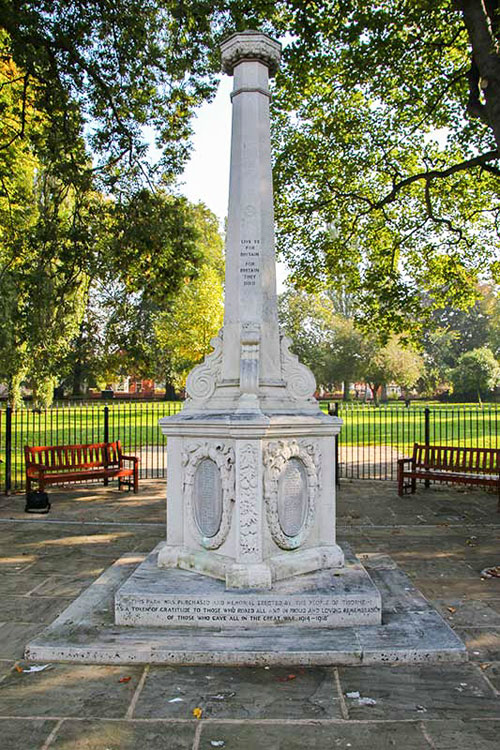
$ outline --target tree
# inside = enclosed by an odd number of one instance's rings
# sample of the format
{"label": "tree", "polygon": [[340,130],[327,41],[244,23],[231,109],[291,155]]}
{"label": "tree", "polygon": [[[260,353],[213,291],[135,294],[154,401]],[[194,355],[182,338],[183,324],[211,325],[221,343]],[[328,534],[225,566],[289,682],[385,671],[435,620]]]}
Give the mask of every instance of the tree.
{"label": "tree", "polygon": [[311,288],[336,285],[360,293],[358,317],[367,328],[378,326],[388,331],[418,330],[429,318],[432,308],[450,304],[461,309],[473,303],[479,274],[498,274],[498,149],[496,66],[500,63],[497,44],[479,37],[480,30],[497,39],[497,3],[474,0],[454,3],[438,1],[364,3],[360,1],[333,0],[327,3],[308,4],[288,2],[282,19],[293,39],[285,48],[284,65],[276,83],[273,100],[279,246],[292,267],[297,284]]}
{"label": "tree", "polygon": [[217,334],[223,323],[223,287],[224,271],[222,239],[218,231],[216,217],[201,204],[195,207],[201,236],[200,243],[204,253],[204,259],[196,279],[187,279],[167,310],[160,311],[153,317],[153,328],[160,356],[158,362],[167,385],[176,389],[183,388],[188,372],[210,351],[210,340]]}
{"label": "tree", "polygon": [[113,208],[107,235],[112,246],[109,252],[110,264],[94,280],[90,289],[85,317],[66,363],[67,381],[78,396],[89,385],[101,386],[127,375],[166,382],[168,392],[172,398],[174,389],[182,387],[187,371],[210,350],[210,340],[222,326],[222,285],[224,270],[221,238],[216,217],[201,204],[193,205],[184,200],[157,193],[154,197],[147,193],[133,209],[121,207],[118,211],[118,223],[114,222],[115,212]]}
{"label": "tree", "polygon": [[[155,170],[146,158],[147,147],[144,129],[147,125],[155,130],[159,147],[163,149],[162,171],[170,177],[179,171],[189,151],[190,119],[196,106],[215,91],[213,72],[217,65],[212,46],[214,14],[221,9],[219,5],[201,0],[179,4],[165,1],[119,0],[112,2],[97,0],[68,3],[63,0],[0,0],[0,22],[9,35],[8,53],[23,72],[23,84],[26,97],[35,86],[37,93],[37,104],[54,128],[61,129],[70,148],[75,135],[67,125],[76,108],[90,125],[88,139],[102,175],[112,184],[129,174],[135,184],[137,179],[154,179]],[[15,137],[22,137],[23,125],[22,121]]]}
{"label": "tree", "polygon": [[[9,402],[13,405],[19,401],[21,381],[25,380],[31,385],[36,403],[44,406],[51,402],[53,386],[69,363],[71,342],[82,335],[83,318],[92,282],[119,289],[121,294],[149,308],[167,303],[185,281],[196,276],[202,255],[197,213],[184,198],[171,195],[160,189],[152,192],[143,188],[116,196],[104,196],[97,191],[81,132],[81,119],[75,111],[73,141],[68,146],[64,131],[54,130],[48,115],[39,109],[36,92],[25,93],[25,77],[8,54],[0,64],[0,105],[10,140],[0,148],[0,293],[3,314],[0,323],[0,380],[7,382]],[[81,369],[83,363],[76,358],[73,364]],[[0,33],[0,44],[6,35]]]}
{"label": "tree", "polygon": [[493,390],[500,382],[500,366],[493,353],[488,347],[482,347],[466,352],[460,356],[456,367],[452,371],[451,375],[454,386],[455,392],[463,396],[469,396],[477,397],[478,401]]}
{"label": "tree", "polygon": [[[84,266],[89,250],[89,237],[95,227],[93,197],[85,181],[63,180],[64,165],[68,159],[86,161],[83,140],[73,143],[71,154],[62,153],[58,134],[51,131],[47,120],[35,107],[35,97],[24,98],[23,75],[8,57],[0,62],[0,107],[4,116],[6,134],[14,132],[22,112],[24,133],[22,138],[11,137],[9,142],[0,152],[0,295],[2,302],[2,315],[0,321],[0,378],[7,383],[9,404],[16,405],[20,397],[20,384],[25,377],[32,381],[36,400],[48,400],[57,363],[67,349],[83,311],[82,300],[87,282]],[[0,45],[6,35],[0,33]]]}
{"label": "tree", "polygon": [[398,385],[405,390],[414,386],[422,375],[424,370],[424,363],[422,355],[415,351],[402,346],[399,336],[393,336],[384,347],[377,346],[377,340],[372,338],[372,352],[370,358],[366,361],[364,373],[366,381],[370,386],[375,402],[378,403],[378,395],[382,386],[392,383]]}

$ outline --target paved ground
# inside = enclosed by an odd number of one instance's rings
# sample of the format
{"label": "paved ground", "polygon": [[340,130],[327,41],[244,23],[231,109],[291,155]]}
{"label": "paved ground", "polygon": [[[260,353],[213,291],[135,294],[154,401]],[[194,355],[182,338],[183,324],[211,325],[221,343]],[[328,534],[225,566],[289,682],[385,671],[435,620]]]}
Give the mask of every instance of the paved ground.
{"label": "paved ground", "polygon": [[[466,641],[471,661],[467,664],[405,667],[291,668],[119,667],[51,664],[45,671],[33,673],[18,670],[29,667],[22,659],[24,644],[46,625],[113,561],[126,551],[147,551],[163,538],[164,510],[164,483],[142,482],[139,496],[94,486],[51,492],[52,510],[48,516],[26,516],[23,497],[0,498],[0,750],[188,750],[220,747],[239,750],[364,749],[498,750],[500,731],[500,578],[481,579],[482,569],[500,564],[500,515],[496,511],[496,496],[482,491],[421,488],[413,498],[397,499],[394,483],[365,481],[343,482],[339,497],[338,537],[351,543],[357,553],[377,551],[389,553]],[[201,719],[193,716],[193,709],[201,709]]]}

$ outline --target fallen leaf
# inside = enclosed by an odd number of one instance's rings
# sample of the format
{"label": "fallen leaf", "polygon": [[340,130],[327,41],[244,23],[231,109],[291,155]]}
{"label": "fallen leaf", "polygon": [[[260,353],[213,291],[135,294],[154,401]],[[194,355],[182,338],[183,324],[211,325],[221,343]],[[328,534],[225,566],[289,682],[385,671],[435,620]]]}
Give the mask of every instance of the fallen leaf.
{"label": "fallen leaf", "polygon": [[451,606],[447,608],[448,610],[451,614],[455,614],[456,612],[456,608]]}
{"label": "fallen leaf", "polygon": [[197,707],[192,710],[192,712],[194,717],[199,720],[200,719],[201,719],[203,711],[201,708]]}
{"label": "fallen leaf", "polygon": [[124,676],[126,677],[122,677],[117,681],[120,683],[126,683],[130,681],[131,680],[131,676]]}
{"label": "fallen leaf", "polygon": [[23,672],[23,668],[21,667],[17,664],[16,663],[15,668],[18,673],[22,673]]}
{"label": "fallen leaf", "polygon": [[296,675],[294,674],[290,674],[288,675],[283,677],[279,677],[278,676],[277,681],[281,682],[284,682],[296,679]]}
{"label": "fallen leaf", "polygon": [[491,663],[482,663],[479,665],[481,670],[485,671],[487,669],[491,666]]}

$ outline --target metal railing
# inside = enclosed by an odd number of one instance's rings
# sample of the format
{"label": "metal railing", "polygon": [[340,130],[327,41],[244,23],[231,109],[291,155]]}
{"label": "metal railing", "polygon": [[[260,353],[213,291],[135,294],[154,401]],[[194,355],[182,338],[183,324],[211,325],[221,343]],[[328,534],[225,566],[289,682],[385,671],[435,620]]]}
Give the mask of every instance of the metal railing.
{"label": "metal railing", "polygon": [[338,464],[340,478],[397,480],[397,459],[412,455],[414,444],[486,447],[499,448],[500,408],[495,404],[450,404],[426,406],[414,405],[407,407],[402,403],[377,406],[365,404],[336,403],[333,411],[343,419],[344,423],[338,439]]}
{"label": "metal railing", "polygon": [[14,411],[8,407],[0,410],[0,491],[6,494],[22,490],[25,485],[24,445],[37,446],[84,444],[120,440],[125,452],[140,456],[140,478],[166,477],[166,441],[158,425],[158,419],[175,414],[182,408],[182,402],[136,402],[102,403],[56,405],[46,410],[35,410],[24,407]]}
{"label": "metal railing", "polygon": [[[141,479],[166,477],[166,441],[158,425],[159,418],[177,413],[182,407],[182,402],[142,401],[80,404],[57,404],[46,410],[0,408],[0,494],[21,491],[25,485],[23,445],[59,445],[121,440],[125,452],[139,456]],[[335,403],[332,409],[344,422],[337,444],[339,474],[340,478],[396,480],[397,459],[412,453],[413,443],[472,446],[499,448],[500,409],[498,405],[444,405],[428,406],[393,404],[376,407],[370,404]]]}

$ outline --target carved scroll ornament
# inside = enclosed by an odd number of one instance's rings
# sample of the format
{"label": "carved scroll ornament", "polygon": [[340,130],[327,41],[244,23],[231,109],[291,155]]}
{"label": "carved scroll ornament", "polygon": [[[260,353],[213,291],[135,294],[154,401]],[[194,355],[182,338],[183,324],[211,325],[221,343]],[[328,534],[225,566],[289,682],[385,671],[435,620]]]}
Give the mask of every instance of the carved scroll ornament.
{"label": "carved scroll ornament", "polygon": [[220,379],[222,364],[223,348],[222,328],[217,337],[212,338],[210,343],[214,351],[207,355],[202,363],[194,367],[190,372],[186,381],[186,389],[188,396],[187,402],[206,401],[212,396]]}

